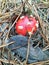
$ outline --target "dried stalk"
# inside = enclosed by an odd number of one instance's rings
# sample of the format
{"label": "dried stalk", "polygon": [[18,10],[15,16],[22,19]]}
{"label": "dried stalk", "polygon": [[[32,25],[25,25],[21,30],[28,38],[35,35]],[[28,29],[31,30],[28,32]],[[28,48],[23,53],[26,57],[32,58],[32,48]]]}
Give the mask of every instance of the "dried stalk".
{"label": "dried stalk", "polygon": [[1,15],[0,19],[6,19],[11,16],[11,13],[13,13],[19,10],[22,6],[22,4],[15,9],[13,11],[7,12],[3,14],[2,12],[0,15]]}
{"label": "dried stalk", "polygon": [[49,65],[48,61],[49,63],[49,60],[45,61],[36,62],[28,65],[45,65],[46,64],[47,65],[47,62]]}
{"label": "dried stalk", "polygon": [[2,32],[4,32],[8,26],[8,23],[2,30]]}
{"label": "dried stalk", "polygon": [[34,13],[37,18],[38,18],[40,25],[42,29],[43,32],[43,23],[39,16],[36,8],[33,2],[33,6],[32,6],[28,3],[26,3],[31,11],[33,7],[35,11],[35,13]]}
{"label": "dried stalk", "polygon": [[14,41],[9,43],[1,45],[0,44],[0,48],[1,48],[5,47],[14,43]]}
{"label": "dried stalk", "polygon": [[17,18],[9,29],[7,34],[6,38],[8,38],[9,33],[11,29],[14,25],[20,16],[22,12],[23,11],[21,11]]}
{"label": "dried stalk", "polygon": [[29,55],[30,47],[30,40],[31,36],[30,34],[28,41],[28,46],[27,51],[26,60],[25,65],[27,63]]}
{"label": "dried stalk", "polygon": [[37,48],[39,46],[40,42],[39,40],[38,44],[33,48]]}
{"label": "dried stalk", "polygon": [[[43,30],[43,22],[39,16],[36,8],[34,4],[33,7],[29,3],[26,4],[28,5],[29,9],[31,9],[34,8],[35,11],[35,13],[34,13],[35,15],[38,18],[42,31],[44,32],[44,30]],[[48,40],[45,37],[44,33],[43,35],[41,34],[43,37],[47,42],[49,44]],[[44,35],[44,36],[43,35]]]}
{"label": "dried stalk", "polygon": [[49,42],[43,33],[40,32],[40,34],[43,38],[48,44],[49,46]]}
{"label": "dried stalk", "polygon": [[49,48],[49,45],[46,46],[46,47],[41,50],[44,51],[46,50],[49,49],[48,46]]}
{"label": "dried stalk", "polygon": [[[0,58],[0,61],[5,63],[9,63],[9,60],[7,60]],[[10,64],[14,64],[13,65],[15,64],[14,60],[10,60]]]}

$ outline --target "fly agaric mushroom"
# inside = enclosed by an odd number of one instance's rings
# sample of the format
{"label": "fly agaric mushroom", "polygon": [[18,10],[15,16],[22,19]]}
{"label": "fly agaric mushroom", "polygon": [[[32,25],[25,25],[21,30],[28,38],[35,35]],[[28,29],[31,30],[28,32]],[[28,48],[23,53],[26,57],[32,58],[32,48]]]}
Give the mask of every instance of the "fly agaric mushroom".
{"label": "fly agaric mushroom", "polygon": [[38,21],[36,21],[36,19],[34,17],[30,16],[31,17],[25,16],[24,16],[20,17],[20,18],[17,22],[15,28],[16,28],[16,32],[21,35],[24,35],[25,36],[27,32],[30,34],[34,34],[34,31],[35,33],[38,28]]}

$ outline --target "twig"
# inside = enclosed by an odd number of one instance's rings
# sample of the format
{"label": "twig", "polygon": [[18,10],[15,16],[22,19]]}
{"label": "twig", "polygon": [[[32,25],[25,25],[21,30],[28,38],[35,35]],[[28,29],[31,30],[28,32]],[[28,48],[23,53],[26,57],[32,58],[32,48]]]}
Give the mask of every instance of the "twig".
{"label": "twig", "polygon": [[2,12],[0,15],[1,15],[0,19],[6,19],[12,15],[10,14],[18,11],[16,10],[19,10],[22,6],[22,4],[15,9],[13,11],[7,12],[3,14]]}
{"label": "twig", "polygon": [[26,62],[25,65],[27,63],[29,55],[30,47],[30,40],[33,33],[33,29],[32,27],[31,34],[27,33],[29,34],[28,44],[27,53],[26,58]]}
{"label": "twig", "polygon": [[28,41],[28,45],[27,52],[26,58],[26,62],[25,65],[27,63],[29,54],[30,48],[30,40],[31,36],[30,34]]}
{"label": "twig", "polygon": [[9,33],[11,29],[17,21],[20,16],[22,12],[23,11],[21,11],[17,18],[9,29],[7,34],[6,38],[8,38]]}
{"label": "twig", "polygon": [[49,45],[46,46],[46,47],[41,50],[44,51],[46,50],[49,49],[48,46],[49,48]]}
{"label": "twig", "polygon": [[0,48],[2,48],[6,46],[10,45],[14,43],[14,41],[3,45],[0,45]]}
{"label": "twig", "polygon": [[[9,61],[4,59],[0,58],[0,61],[5,63],[9,63]],[[10,60],[10,64],[14,64],[13,65],[15,64],[14,60]]]}
{"label": "twig", "polygon": [[32,9],[33,7],[35,11],[34,15],[38,18],[42,31],[43,31],[43,22],[39,16],[36,8],[33,2],[33,6],[32,7],[29,3],[25,3],[28,5],[29,9],[33,10]]}
{"label": "twig", "polygon": [[[11,55],[11,50],[10,49],[6,49],[6,53],[8,50],[10,53],[10,57],[12,56],[14,59],[15,60],[11,60],[11,58],[9,58],[8,59],[8,63],[12,64],[9,62],[13,61],[14,61],[14,65],[18,63],[22,65],[24,64],[16,57],[12,54]],[[3,58],[5,58],[7,60],[4,55],[3,53]],[[9,54],[9,53],[8,52],[8,54]],[[9,60],[10,59],[10,61]]]}
{"label": "twig", "polygon": [[8,26],[8,23],[2,30],[3,33],[4,31]]}
{"label": "twig", "polygon": [[49,61],[49,60],[47,60],[45,61],[36,62],[34,63],[28,65],[44,65],[48,63]]}
{"label": "twig", "polygon": [[[32,6],[29,3],[27,3],[28,6],[31,9],[34,8],[35,11],[35,13],[34,13],[35,15],[38,18],[41,28],[44,33],[44,30],[43,30],[43,22],[42,19],[39,16],[36,8],[35,5]],[[46,39],[44,34],[43,35],[41,34],[43,38],[45,39],[47,43],[49,43],[48,40]],[[34,4],[34,3],[33,3]],[[44,36],[43,35],[44,35]]]}
{"label": "twig", "polygon": [[23,45],[16,47],[10,50],[12,51],[16,49],[18,49],[27,45],[28,44],[23,44]]}
{"label": "twig", "polygon": [[38,18],[42,31],[43,31],[43,22],[41,18],[39,16],[36,8],[34,4],[33,6],[35,11],[35,14]]}
{"label": "twig", "polygon": [[38,44],[33,48],[37,48],[39,46],[40,42],[39,40]]}
{"label": "twig", "polygon": [[10,65],[11,56],[10,49],[8,52],[8,59]]}
{"label": "twig", "polygon": [[[48,16],[41,10],[40,9],[36,3],[35,4],[36,8],[46,17]],[[48,23],[48,21],[46,20],[47,25]]]}
{"label": "twig", "polygon": [[41,31],[40,34],[43,38],[48,44],[49,46],[49,42],[45,36]]}

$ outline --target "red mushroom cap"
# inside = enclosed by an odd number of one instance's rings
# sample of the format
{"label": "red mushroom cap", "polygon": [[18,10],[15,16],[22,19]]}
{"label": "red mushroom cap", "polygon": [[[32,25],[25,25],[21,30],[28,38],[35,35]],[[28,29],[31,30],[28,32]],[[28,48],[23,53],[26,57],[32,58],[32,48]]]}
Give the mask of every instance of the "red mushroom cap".
{"label": "red mushroom cap", "polygon": [[26,16],[22,16],[17,22],[15,27],[16,29],[16,31],[17,33],[25,36],[28,31],[29,34],[33,34],[35,31],[36,33],[36,31],[38,27],[38,23],[35,18],[30,16],[31,17]]}

